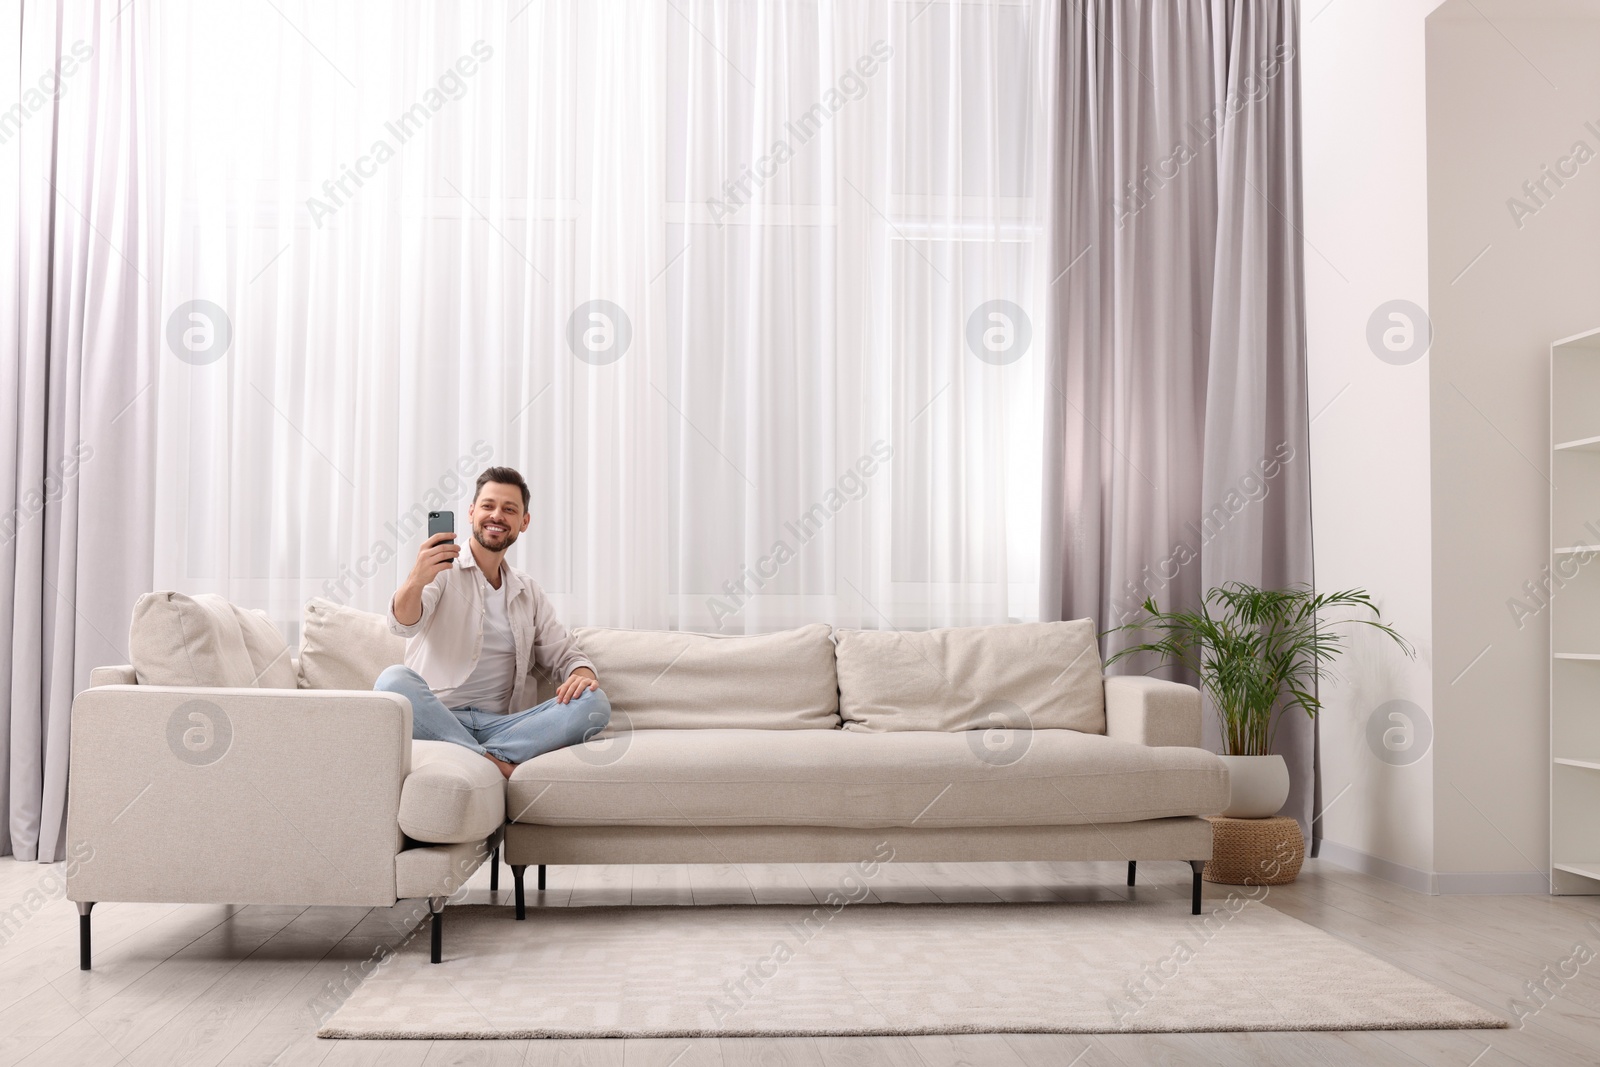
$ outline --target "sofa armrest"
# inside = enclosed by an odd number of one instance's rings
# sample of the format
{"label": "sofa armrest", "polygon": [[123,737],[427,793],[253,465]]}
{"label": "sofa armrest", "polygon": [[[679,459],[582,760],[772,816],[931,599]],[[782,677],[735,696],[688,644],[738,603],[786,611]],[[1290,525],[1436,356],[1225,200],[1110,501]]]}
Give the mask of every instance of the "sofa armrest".
{"label": "sofa armrest", "polygon": [[96,687],[112,685],[133,685],[138,684],[135,669],[130,665],[92,667],[89,686]]}
{"label": "sofa armrest", "polygon": [[81,901],[383,905],[394,902],[395,858],[404,846],[397,813],[402,784],[411,767],[411,706],[398,694],[367,691],[315,691],[111,685],[84,690],[73,702],[70,742],[68,840],[71,855],[83,857],[68,880],[68,897]]}
{"label": "sofa armrest", "polygon": [[1199,691],[1193,686],[1145,676],[1107,676],[1104,681],[1107,736],[1153,747],[1199,747],[1201,743],[1201,703]]}

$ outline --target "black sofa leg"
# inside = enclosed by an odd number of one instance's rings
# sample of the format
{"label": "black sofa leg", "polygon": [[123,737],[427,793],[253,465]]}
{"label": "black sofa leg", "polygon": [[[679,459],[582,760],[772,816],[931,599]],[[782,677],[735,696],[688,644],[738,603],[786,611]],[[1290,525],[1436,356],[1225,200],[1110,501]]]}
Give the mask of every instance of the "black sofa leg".
{"label": "black sofa leg", "polygon": [[515,919],[520,920],[526,919],[525,894],[525,882],[524,878],[526,865],[511,864],[511,869],[514,882],[515,906]]}
{"label": "black sofa leg", "polygon": [[1131,887],[1135,885],[1136,871],[1136,861],[1128,860],[1127,877],[1127,885]]}
{"label": "black sofa leg", "polygon": [[442,963],[442,920],[446,897],[433,897],[428,899],[431,913],[431,949],[430,962],[434,964]]}
{"label": "black sofa leg", "polygon": [[490,859],[490,891],[498,891],[499,879],[499,848],[497,845],[492,851]]}
{"label": "black sofa leg", "polygon": [[91,923],[90,914],[95,902],[76,902],[79,915],[80,952],[80,970],[87,971],[91,969]]}
{"label": "black sofa leg", "polygon": [[544,864],[538,865],[537,886],[538,891],[543,892],[546,888],[546,868]]}
{"label": "black sofa leg", "polygon": [[1206,861],[1198,860],[1190,861],[1193,872],[1192,905],[1192,915],[1200,915],[1202,906],[1202,875]]}

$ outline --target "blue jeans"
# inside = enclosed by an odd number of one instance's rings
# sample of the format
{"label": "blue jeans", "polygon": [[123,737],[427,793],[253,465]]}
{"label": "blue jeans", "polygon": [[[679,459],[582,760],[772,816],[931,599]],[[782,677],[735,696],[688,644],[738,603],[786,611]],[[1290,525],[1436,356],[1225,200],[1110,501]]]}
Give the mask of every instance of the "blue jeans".
{"label": "blue jeans", "polygon": [[400,664],[386,668],[375,682],[374,690],[398,693],[408,698],[413,708],[413,739],[453,742],[480,754],[490,755],[516,765],[550,751],[580,743],[604,729],[610,718],[610,703],[601,690],[588,690],[565,705],[553,699],[526,710],[507,714],[471,709],[450,710],[431,690],[420,674]]}

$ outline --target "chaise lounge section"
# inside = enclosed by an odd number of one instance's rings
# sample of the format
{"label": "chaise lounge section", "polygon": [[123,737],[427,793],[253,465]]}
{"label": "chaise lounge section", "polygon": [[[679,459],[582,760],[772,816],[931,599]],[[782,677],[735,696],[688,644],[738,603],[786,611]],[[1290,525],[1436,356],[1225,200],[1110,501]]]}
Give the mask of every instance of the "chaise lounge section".
{"label": "chaise lounge section", "polygon": [[[148,593],[135,608],[129,647],[138,666],[98,667],[73,704],[69,775],[68,852],[81,860],[69,871],[67,893],[80,913],[80,968],[91,968],[91,910],[97,902],[135,902],[391,906],[404,899],[427,899],[432,916],[433,959],[441,959],[444,904],[500,845],[504,821],[504,777],[488,762],[451,744],[411,739],[411,707],[404,697],[360,687],[361,678],[395,650],[362,616],[320,601],[307,608],[307,641],[297,661],[266,616],[234,607],[221,597]],[[334,687],[304,687],[308,674]]]}

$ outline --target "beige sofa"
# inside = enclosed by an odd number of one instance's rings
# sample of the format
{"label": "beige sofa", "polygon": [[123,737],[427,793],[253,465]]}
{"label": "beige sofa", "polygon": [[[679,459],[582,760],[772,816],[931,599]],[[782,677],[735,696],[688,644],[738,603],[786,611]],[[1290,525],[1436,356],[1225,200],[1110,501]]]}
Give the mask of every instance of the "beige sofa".
{"label": "beige sofa", "polygon": [[97,901],[391,905],[404,898],[427,898],[433,917],[433,961],[440,960],[443,904],[487,858],[495,885],[501,845],[515,877],[517,919],[525,918],[524,870],[553,864],[915,861],[1126,860],[1131,885],[1138,860],[1189,860],[1198,915],[1201,865],[1211,856],[1211,827],[1200,816],[1224,807],[1229,792],[1222,762],[1199,746],[1201,702],[1194,688],[1144,677],[1103,677],[1093,625],[1086,620],[916,632],[835,630],[821,624],[753,637],[588,628],[576,632],[612,704],[612,724],[595,740],[526,762],[506,782],[488,761],[449,744],[410,740],[410,707],[401,696],[370,691],[377,674],[404,654],[382,617],[313,599],[296,656],[264,615],[236,608],[219,597],[156,592],[140,599],[130,630],[131,666],[98,668],[73,705],[68,832],[70,854],[89,857],[68,876],[68,896],[80,907],[81,966],[90,964],[89,910]]}

